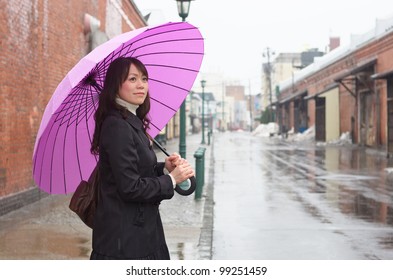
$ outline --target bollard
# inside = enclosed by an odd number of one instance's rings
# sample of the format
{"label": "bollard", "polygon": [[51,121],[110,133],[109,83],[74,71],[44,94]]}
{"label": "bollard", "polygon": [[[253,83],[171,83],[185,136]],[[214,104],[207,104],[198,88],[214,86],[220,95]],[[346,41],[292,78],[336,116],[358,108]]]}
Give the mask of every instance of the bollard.
{"label": "bollard", "polygon": [[194,152],[194,156],[196,161],[195,167],[196,166],[195,170],[196,176],[196,184],[195,195],[195,199],[200,199],[202,196],[203,187],[204,183],[204,168],[205,170],[204,163],[204,154],[206,149],[201,147],[199,147],[195,153]]}
{"label": "bollard", "polygon": [[209,129],[208,136],[208,145],[210,145],[211,133],[211,132]]}

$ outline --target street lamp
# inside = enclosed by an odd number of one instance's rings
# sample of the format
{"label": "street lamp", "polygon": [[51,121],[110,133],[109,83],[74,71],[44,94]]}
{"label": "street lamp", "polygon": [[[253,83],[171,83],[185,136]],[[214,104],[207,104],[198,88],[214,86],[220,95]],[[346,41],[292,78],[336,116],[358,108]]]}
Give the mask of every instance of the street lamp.
{"label": "street lamp", "polygon": [[204,128],[205,124],[204,115],[204,106],[205,94],[204,90],[206,83],[206,81],[205,80],[201,80],[202,94],[202,140],[201,144],[205,144],[205,139]]}
{"label": "street lamp", "polygon": [[190,6],[191,1],[193,1],[194,0],[176,0],[178,9],[178,13],[179,15],[182,19],[182,21],[186,21],[184,20],[188,17]]}
{"label": "street lamp", "polygon": [[[186,158],[186,116],[185,103],[186,103],[185,99],[180,108],[180,133],[179,138],[180,136],[179,147],[179,153],[182,158]],[[177,3],[178,13],[184,23],[185,19],[188,17],[190,6],[190,2],[193,0],[176,0]]]}

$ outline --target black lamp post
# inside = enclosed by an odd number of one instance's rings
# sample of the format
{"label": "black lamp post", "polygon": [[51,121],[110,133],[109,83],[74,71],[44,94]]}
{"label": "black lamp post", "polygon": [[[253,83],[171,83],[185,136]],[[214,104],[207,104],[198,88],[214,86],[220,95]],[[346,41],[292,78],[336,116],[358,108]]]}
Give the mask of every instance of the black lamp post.
{"label": "black lamp post", "polygon": [[178,9],[178,13],[179,15],[182,19],[182,21],[186,21],[185,20],[188,16],[190,8],[190,4],[192,0],[176,0]]}
{"label": "black lamp post", "polygon": [[[185,105],[186,101],[184,101],[181,106],[180,109],[180,132],[179,153],[182,158],[186,158],[186,114]],[[190,4],[192,0],[176,0],[178,9],[178,14],[182,19],[183,23],[188,16],[190,7]]]}
{"label": "black lamp post", "polygon": [[206,81],[205,80],[201,80],[202,94],[202,139],[201,144],[205,144],[205,136],[204,129],[205,125],[204,112],[204,106],[205,94],[204,90],[206,83]]}

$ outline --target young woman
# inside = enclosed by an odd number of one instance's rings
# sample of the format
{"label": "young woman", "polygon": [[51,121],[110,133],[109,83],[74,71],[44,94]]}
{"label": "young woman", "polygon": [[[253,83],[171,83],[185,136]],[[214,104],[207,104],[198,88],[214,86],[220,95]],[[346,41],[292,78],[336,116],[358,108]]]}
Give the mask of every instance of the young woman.
{"label": "young woman", "polygon": [[[121,58],[114,60],[108,68],[95,117],[96,125],[92,143],[91,152],[99,155],[99,172],[100,176],[99,191],[99,200],[94,221],[93,234],[93,249],[91,259],[170,259],[164,235],[163,228],[159,212],[159,205],[162,200],[172,198],[174,194],[174,187],[179,183],[193,176],[194,172],[189,163],[178,155],[174,154],[166,158],[165,162],[158,163],[151,140],[146,131],[149,126],[149,120],[147,116],[150,108],[150,100],[148,90],[148,74],[144,65],[137,58]],[[168,171],[169,175],[164,175],[164,168]]]}

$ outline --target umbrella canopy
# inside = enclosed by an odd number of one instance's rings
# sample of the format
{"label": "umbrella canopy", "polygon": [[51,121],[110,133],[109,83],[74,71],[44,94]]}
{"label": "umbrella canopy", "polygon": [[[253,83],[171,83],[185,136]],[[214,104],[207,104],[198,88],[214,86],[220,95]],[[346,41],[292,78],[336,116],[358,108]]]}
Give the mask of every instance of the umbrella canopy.
{"label": "umbrella canopy", "polygon": [[175,22],[152,27],[146,27],[122,34],[106,42],[95,49],[79,61],[69,72],[58,86],[51,98],[45,110],[36,139],[33,157],[33,176],[36,183],[41,189],[49,193],[62,194],[74,192],[81,180],[87,180],[99,159],[90,153],[90,148],[95,126],[94,114],[98,105],[98,96],[103,85],[107,69],[112,61],[119,57],[135,57],[145,64],[149,74],[149,91],[151,99],[151,109],[149,115],[151,122],[148,134],[154,138],[163,128],[175,114],[186,97],[193,84],[201,66],[204,50],[204,44],[202,36],[197,28],[186,22]]}

